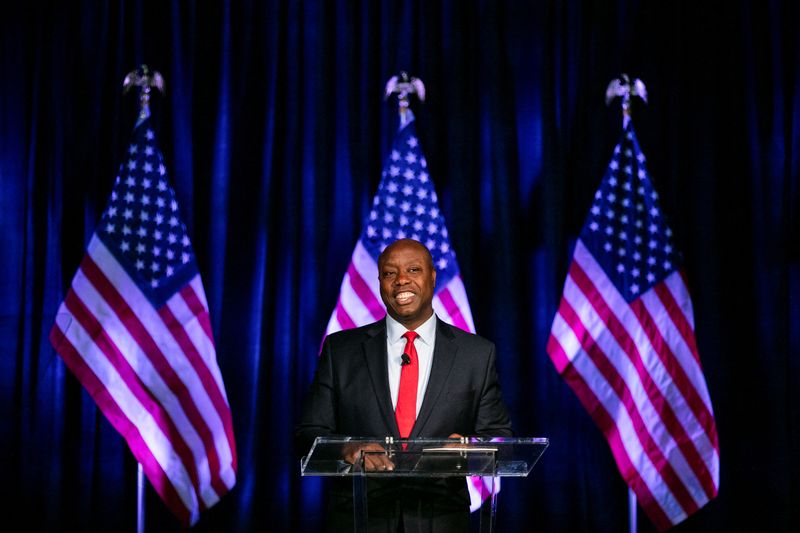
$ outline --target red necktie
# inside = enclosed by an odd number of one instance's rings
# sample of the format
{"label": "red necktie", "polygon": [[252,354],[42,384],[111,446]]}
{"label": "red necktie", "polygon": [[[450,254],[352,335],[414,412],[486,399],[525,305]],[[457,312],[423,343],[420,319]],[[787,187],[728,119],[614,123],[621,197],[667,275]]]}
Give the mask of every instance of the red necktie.
{"label": "red necktie", "polygon": [[403,354],[408,356],[409,362],[402,365],[398,397],[395,413],[400,436],[402,438],[407,438],[410,434],[416,418],[416,406],[419,368],[417,351],[414,345],[414,341],[418,336],[417,332],[409,331],[402,336],[408,339]]}

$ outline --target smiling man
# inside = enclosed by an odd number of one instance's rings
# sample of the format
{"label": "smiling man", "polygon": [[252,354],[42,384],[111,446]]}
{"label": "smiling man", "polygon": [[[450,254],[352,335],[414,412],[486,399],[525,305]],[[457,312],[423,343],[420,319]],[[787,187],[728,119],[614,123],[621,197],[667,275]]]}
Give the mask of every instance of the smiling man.
{"label": "smiling man", "polygon": [[415,330],[433,316],[432,302],[434,293],[436,275],[431,254],[419,241],[404,239],[393,243],[382,252],[378,260],[378,266],[381,297],[387,309],[389,316],[410,331]]}
{"label": "smiling man", "polygon": [[[306,453],[317,436],[375,437],[378,443],[387,438],[444,438],[463,435],[511,437],[512,431],[507,410],[502,400],[495,368],[495,346],[490,341],[447,324],[437,318],[432,306],[436,276],[430,251],[418,241],[403,238],[388,245],[378,258],[378,274],[381,296],[387,311],[387,317],[370,325],[331,334],[325,340],[316,373],[295,432],[298,451]],[[469,497],[464,479],[455,478],[425,479],[406,478],[371,480],[369,488],[369,531],[394,532],[426,531],[443,532],[467,531],[469,522]],[[335,480],[327,521],[329,531],[353,531],[352,485],[346,477]],[[393,465],[386,456],[370,455],[365,467],[377,470],[391,470]],[[377,443],[370,446],[345,450],[342,459],[354,463],[364,449],[383,450]]]}

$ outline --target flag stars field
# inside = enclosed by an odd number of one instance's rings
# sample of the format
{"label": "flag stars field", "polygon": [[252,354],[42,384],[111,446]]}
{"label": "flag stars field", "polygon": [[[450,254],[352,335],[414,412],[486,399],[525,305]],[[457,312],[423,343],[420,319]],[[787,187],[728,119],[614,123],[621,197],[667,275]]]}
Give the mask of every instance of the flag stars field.
{"label": "flag stars field", "polygon": [[[126,166],[128,175],[123,179],[117,178],[114,192],[109,206],[102,217],[110,221],[105,224],[105,237],[111,238],[117,228],[110,222],[121,209],[126,220],[138,219],[138,223],[132,228],[126,224],[123,230],[124,236],[134,232],[140,239],[135,248],[136,257],[128,255],[134,253],[128,241],[125,245],[118,243],[113,249],[118,250],[123,261],[128,258],[135,270],[142,270],[138,262],[138,256],[143,256],[146,264],[150,264],[150,270],[158,275],[151,280],[150,286],[158,286],[151,281],[170,276],[184,263],[178,259],[182,252],[191,246],[185,234],[185,229],[174,214],[178,208],[173,192],[169,189],[166,182],[161,176],[165,175],[165,168],[161,160],[161,155],[148,143],[142,151],[140,145],[133,143],[127,152],[136,157],[129,160]],[[154,245],[159,241],[163,242],[164,232],[160,229],[166,220],[172,229],[166,243],[167,253],[162,256],[162,247]],[[119,197],[124,198],[124,205],[120,205]],[[155,195],[145,192],[157,190]],[[158,263],[154,260],[158,257],[163,258]],[[152,136],[146,135],[147,139],[152,140]]]}

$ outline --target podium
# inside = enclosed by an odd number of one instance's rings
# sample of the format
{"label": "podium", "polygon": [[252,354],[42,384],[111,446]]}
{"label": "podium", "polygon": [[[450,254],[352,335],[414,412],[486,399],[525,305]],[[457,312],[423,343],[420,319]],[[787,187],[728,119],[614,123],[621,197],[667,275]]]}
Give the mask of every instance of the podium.
{"label": "podium", "polygon": [[[352,479],[353,525],[356,532],[367,532],[370,521],[370,501],[376,491],[371,491],[369,484],[374,481],[394,479],[400,482],[416,479],[482,477],[489,495],[481,509],[470,517],[471,528],[486,533],[494,531],[497,508],[497,492],[494,485],[501,477],[527,477],[549,444],[548,438],[487,438],[473,437],[457,439],[394,439],[387,437],[382,441],[372,438],[350,437],[317,437],[308,453],[301,461],[301,476],[322,476]],[[372,449],[363,453],[358,461],[352,464],[343,459],[346,451],[369,445]],[[390,465],[386,470],[369,467],[377,462]],[[383,456],[377,461],[370,460],[369,455]]]}

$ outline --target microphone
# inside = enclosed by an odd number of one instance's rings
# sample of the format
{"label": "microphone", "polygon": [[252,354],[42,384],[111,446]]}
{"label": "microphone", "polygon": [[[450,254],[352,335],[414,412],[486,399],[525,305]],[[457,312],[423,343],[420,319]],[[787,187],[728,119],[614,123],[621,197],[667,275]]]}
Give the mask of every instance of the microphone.
{"label": "microphone", "polygon": [[407,365],[411,363],[411,360],[408,354],[404,353],[401,355],[402,363],[401,361],[401,366],[403,366]]}

